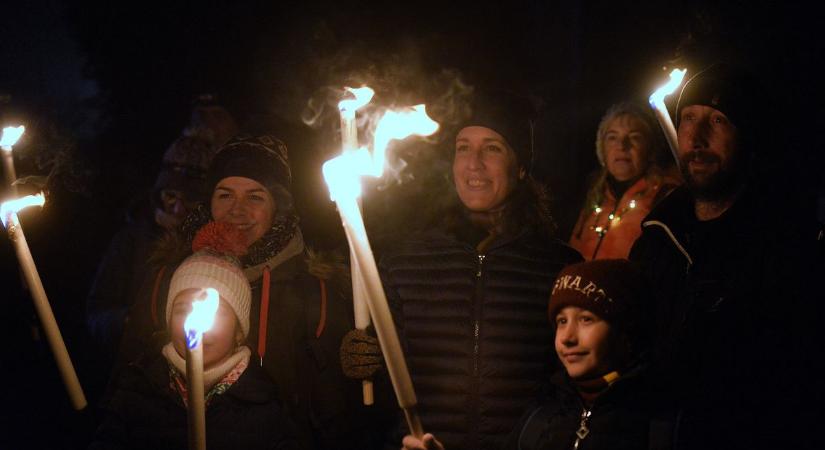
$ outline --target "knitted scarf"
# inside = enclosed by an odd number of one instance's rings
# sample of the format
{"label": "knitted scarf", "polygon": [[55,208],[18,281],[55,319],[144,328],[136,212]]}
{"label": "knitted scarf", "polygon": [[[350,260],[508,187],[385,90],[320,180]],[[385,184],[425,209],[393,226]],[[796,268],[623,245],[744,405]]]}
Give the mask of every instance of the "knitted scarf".
{"label": "knitted scarf", "polygon": [[[251,351],[247,346],[241,346],[230,356],[216,366],[204,371],[203,378],[206,391],[205,400],[207,405],[214,396],[222,394],[232,386],[238,379],[248,366]],[[186,361],[179,355],[171,342],[162,348],[162,353],[169,363],[170,388],[181,396],[184,405],[188,407],[188,400],[186,376]]]}
{"label": "knitted scarf", "polygon": [[[241,262],[244,268],[260,265],[282,252],[294,237],[300,231],[298,226],[299,218],[293,214],[287,215],[277,215],[270,229],[259,239],[248,248],[248,253],[241,258]],[[213,220],[209,207],[205,204],[200,204],[182,221],[181,228],[187,241],[191,243],[198,230],[209,222]]]}

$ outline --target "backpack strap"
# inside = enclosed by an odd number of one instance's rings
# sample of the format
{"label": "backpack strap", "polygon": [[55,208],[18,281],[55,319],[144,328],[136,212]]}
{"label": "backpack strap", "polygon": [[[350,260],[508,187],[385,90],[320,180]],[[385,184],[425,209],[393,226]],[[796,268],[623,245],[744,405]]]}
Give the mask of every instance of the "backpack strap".
{"label": "backpack strap", "polygon": [[261,293],[259,319],[259,323],[257,351],[260,361],[260,365],[262,366],[264,357],[266,352],[266,343],[267,331],[268,313],[270,298],[270,286],[271,276],[269,267],[265,266],[263,270],[262,277]]}
{"label": "backpack strap", "polygon": [[161,323],[165,323],[165,316],[162,322],[158,316],[159,305],[158,304],[158,295],[161,284],[168,266],[164,265],[158,270],[153,287],[150,303],[150,307],[152,322],[154,329],[158,329],[161,328]]}

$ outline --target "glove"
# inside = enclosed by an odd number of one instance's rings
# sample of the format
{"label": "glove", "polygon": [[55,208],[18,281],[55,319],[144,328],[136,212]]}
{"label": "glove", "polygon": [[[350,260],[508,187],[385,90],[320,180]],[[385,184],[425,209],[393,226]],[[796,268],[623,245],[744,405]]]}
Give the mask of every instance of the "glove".
{"label": "glove", "polygon": [[339,352],[342,368],[345,375],[349,378],[360,380],[371,378],[375,373],[384,367],[384,363],[383,358],[377,338],[368,334],[365,330],[353,329],[343,337]]}

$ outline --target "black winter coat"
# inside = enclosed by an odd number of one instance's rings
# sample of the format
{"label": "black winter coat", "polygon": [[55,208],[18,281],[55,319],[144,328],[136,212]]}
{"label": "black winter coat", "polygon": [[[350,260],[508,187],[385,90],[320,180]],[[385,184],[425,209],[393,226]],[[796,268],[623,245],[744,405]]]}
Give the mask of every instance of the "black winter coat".
{"label": "black winter coat", "polygon": [[[111,398],[103,407],[104,418],[89,449],[93,450],[120,449],[184,450],[188,448],[187,412],[178,393],[171,390],[168,363],[161,355],[153,359],[145,365],[133,364],[123,371],[116,390]],[[212,398],[206,410],[206,441],[208,449],[299,449],[297,442],[294,427],[289,421],[279,403],[275,387],[259,367],[251,363],[237,381],[225,392]]]}
{"label": "black winter coat", "polygon": [[638,366],[617,380],[598,396],[590,407],[586,407],[564,370],[560,370],[552,377],[552,387],[523,416],[511,434],[505,447],[506,450],[569,450],[574,448],[578,432],[584,423],[586,430],[579,442],[578,450],[622,450],[673,449],[677,415],[664,398],[653,392],[646,378],[646,368]]}
{"label": "black winter coat", "polygon": [[476,252],[477,240],[441,230],[434,230],[414,237],[382,258],[381,269],[385,287],[399,330],[418,400],[418,408],[425,431],[434,433],[449,449],[498,449],[526,407],[549,377],[554,362],[552,329],[547,317],[547,306],[552,285],[558,271],[565,265],[580,261],[581,257],[576,251],[557,240],[545,238],[534,232],[526,231],[494,241],[483,256]]}
{"label": "black winter coat", "polygon": [[[685,448],[760,448],[774,438],[780,447],[788,445],[786,430],[793,427],[793,420],[779,411],[807,409],[805,401],[792,406],[797,400],[789,388],[798,382],[797,375],[810,371],[801,367],[810,356],[810,350],[803,350],[812,340],[797,333],[807,329],[805,316],[819,306],[810,303],[811,295],[804,292],[812,285],[806,273],[812,267],[806,254],[815,251],[815,240],[811,238],[807,251],[796,230],[801,228],[792,220],[766,210],[765,200],[751,191],[743,192],[731,207],[717,219],[700,223],[695,216],[693,198],[685,187],[676,190],[653,210],[643,223],[642,234],[631,250],[630,259],[638,263],[647,277],[657,300],[659,378],[668,380],[674,395],[681,399],[684,412],[681,436]],[[789,378],[777,377],[778,372]],[[705,438],[715,436],[712,442]]]}

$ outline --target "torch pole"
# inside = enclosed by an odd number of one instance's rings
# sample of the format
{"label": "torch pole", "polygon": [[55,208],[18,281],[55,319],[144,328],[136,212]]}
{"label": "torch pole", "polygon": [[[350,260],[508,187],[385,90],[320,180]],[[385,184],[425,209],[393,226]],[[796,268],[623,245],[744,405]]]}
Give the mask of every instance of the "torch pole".
{"label": "torch pole", "polygon": [[[366,293],[363,278],[351,243],[350,246],[350,262],[353,298],[354,320],[356,329],[365,330],[370,326],[370,315],[366,299]],[[357,132],[357,124],[355,115],[355,111],[341,111],[340,122],[343,153],[355,151],[358,145]],[[365,378],[362,382],[362,391],[363,403],[366,405],[372,405],[374,401],[373,381]],[[360,202],[358,202],[359,212],[360,217]]]}
{"label": "torch pole", "polygon": [[677,133],[666,106],[663,101],[650,99],[650,104],[662,129],[677,167],[679,166],[679,160],[677,151],[678,147]]}
{"label": "torch pole", "polygon": [[8,232],[15,249],[25,280],[31,291],[33,302],[44,332],[55,359],[60,374],[69,396],[73,408],[78,411],[84,409],[88,404],[74,368],[46,294],[17,215],[15,213],[10,215],[8,223]]}
{"label": "torch pole", "polygon": [[205,450],[205,400],[203,374],[203,352],[202,339],[198,339],[197,343],[192,349],[187,345],[186,365],[187,377],[188,407],[189,433],[189,450]]}
{"label": "torch pole", "polygon": [[14,164],[12,147],[3,147],[1,151],[3,155],[3,165],[4,177],[7,185],[10,187],[12,196],[17,197],[17,186],[13,184],[17,178]]}
{"label": "torch pole", "polygon": [[411,433],[418,438],[423,437],[423,429],[416,410],[417,400],[407,366],[389,308],[372,251],[370,246],[361,214],[355,197],[343,196],[344,198],[336,197],[336,201],[350,247],[354,253],[364,285],[367,303],[387,367],[399,405],[403,409]]}

